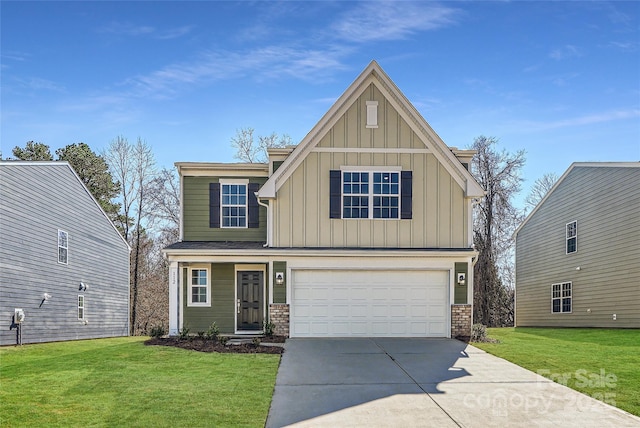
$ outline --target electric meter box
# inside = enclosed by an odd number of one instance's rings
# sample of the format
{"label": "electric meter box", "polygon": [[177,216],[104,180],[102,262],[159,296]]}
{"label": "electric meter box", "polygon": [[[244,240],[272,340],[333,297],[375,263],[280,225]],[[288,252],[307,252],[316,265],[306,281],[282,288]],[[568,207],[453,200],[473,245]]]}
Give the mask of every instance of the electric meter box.
{"label": "electric meter box", "polygon": [[19,308],[15,308],[14,322],[17,324],[23,323],[25,316],[23,309]]}

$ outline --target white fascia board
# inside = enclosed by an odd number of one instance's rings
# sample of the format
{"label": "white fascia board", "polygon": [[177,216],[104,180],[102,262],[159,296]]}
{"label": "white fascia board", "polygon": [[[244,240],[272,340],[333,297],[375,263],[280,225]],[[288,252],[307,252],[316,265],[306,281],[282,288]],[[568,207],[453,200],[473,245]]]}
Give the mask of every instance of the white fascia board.
{"label": "white fascia board", "polygon": [[234,249],[197,250],[185,249],[161,250],[170,261],[189,262],[210,262],[212,257],[222,261],[246,262],[252,260],[266,262],[270,260],[279,260],[284,257],[309,258],[350,258],[354,257],[365,258],[413,258],[417,257],[425,259],[432,258],[468,258],[477,256],[478,252],[474,250],[449,251],[443,250],[422,250],[400,249],[387,250],[381,249],[370,249],[354,250],[337,249],[333,250],[327,249],[293,249],[271,248],[267,247],[259,250]]}

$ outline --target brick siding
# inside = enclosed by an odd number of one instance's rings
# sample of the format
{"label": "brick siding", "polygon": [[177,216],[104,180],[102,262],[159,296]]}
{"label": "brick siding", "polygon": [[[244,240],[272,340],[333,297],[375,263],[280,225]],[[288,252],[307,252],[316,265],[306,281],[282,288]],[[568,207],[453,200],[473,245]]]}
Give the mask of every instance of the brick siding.
{"label": "brick siding", "polygon": [[451,338],[468,338],[471,336],[472,316],[472,306],[468,304],[456,304],[451,306]]}
{"label": "brick siding", "polygon": [[270,304],[269,309],[269,317],[271,322],[275,324],[274,335],[289,337],[289,304]]}

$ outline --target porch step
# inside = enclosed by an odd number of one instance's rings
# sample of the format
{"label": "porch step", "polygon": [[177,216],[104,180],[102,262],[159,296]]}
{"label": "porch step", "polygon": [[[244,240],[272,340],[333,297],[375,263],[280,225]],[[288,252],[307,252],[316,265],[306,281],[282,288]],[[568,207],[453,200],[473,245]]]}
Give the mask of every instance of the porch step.
{"label": "porch step", "polygon": [[238,345],[249,344],[253,343],[253,338],[232,338],[234,339],[229,339],[226,343],[227,346]]}

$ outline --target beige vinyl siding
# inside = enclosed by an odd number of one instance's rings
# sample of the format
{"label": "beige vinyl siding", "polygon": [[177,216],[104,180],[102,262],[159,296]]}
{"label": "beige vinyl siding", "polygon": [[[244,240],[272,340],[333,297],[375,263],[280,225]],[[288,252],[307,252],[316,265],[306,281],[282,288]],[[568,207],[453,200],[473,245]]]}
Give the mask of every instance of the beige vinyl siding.
{"label": "beige vinyl siding", "polygon": [[[218,177],[200,177],[184,176],[183,181],[183,227],[184,241],[266,241],[266,209],[260,205],[259,228],[210,228],[209,209],[209,184],[220,181]],[[265,184],[266,178],[246,177],[253,183]],[[242,177],[234,177],[242,181]]]}
{"label": "beige vinyl siding", "polygon": [[[516,241],[516,326],[623,327],[640,328],[640,184],[640,168],[606,167],[584,167],[576,166],[561,182],[518,233]],[[572,314],[551,314],[551,284],[572,281]],[[566,254],[565,224],[577,220],[577,253]],[[617,321],[612,320],[614,312],[617,317]]]}
{"label": "beige vinyl siding", "polygon": [[[274,211],[274,247],[335,247],[468,248],[468,205],[465,200],[463,190],[433,154],[427,152],[428,148],[372,84],[323,137],[316,146],[318,150],[309,154],[278,191],[277,199],[273,201]],[[341,166],[362,166],[364,171],[369,166],[397,166],[413,172],[413,215],[411,220],[381,219],[329,219],[329,170],[339,170]],[[366,128],[366,100],[378,100],[378,128]],[[367,152],[368,149],[389,149],[394,152]],[[360,148],[365,150],[360,152],[348,150]]]}

